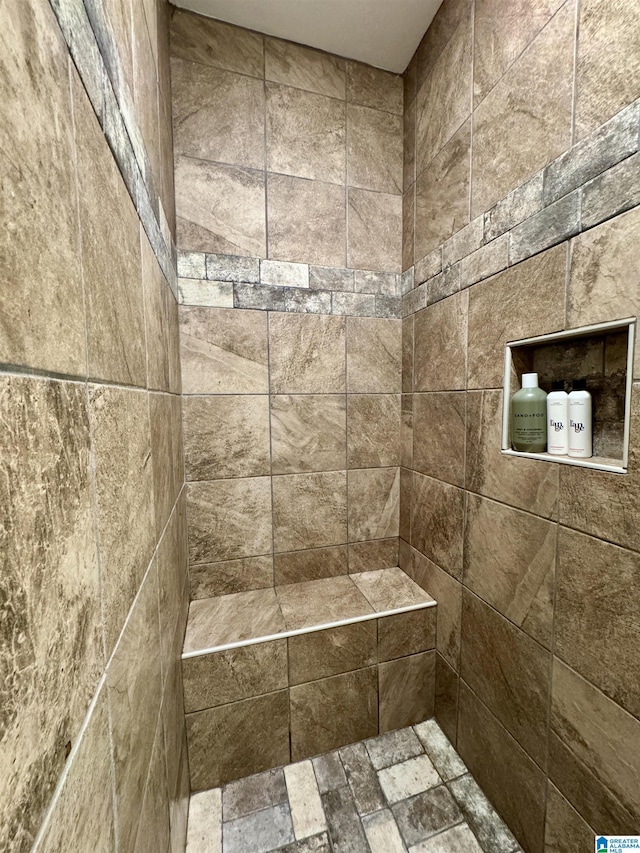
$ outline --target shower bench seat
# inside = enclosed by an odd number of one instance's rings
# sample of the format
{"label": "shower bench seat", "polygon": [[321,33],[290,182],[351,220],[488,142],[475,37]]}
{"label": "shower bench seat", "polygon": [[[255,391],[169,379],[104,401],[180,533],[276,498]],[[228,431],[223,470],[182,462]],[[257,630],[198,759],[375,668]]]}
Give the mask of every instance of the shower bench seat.
{"label": "shower bench seat", "polygon": [[182,668],[192,791],[206,789],[264,770],[326,752],[340,746],[427,719],[433,714],[435,665],[436,602],[397,567],[191,601],[182,658]]}

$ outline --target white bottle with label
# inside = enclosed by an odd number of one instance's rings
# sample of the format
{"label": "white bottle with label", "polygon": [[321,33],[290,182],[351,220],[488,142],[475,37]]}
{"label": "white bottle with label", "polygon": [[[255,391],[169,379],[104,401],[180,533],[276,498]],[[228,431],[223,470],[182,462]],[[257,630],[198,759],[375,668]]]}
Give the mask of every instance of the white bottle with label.
{"label": "white bottle with label", "polygon": [[564,391],[564,381],[553,381],[552,390],[547,397],[547,453],[555,455],[567,455],[569,451],[569,445],[568,394]]}
{"label": "white bottle with label", "polygon": [[586,389],[586,379],[581,379],[573,382],[573,389],[568,396],[569,427],[568,452],[569,457],[588,458],[592,456],[592,399],[590,394]]}

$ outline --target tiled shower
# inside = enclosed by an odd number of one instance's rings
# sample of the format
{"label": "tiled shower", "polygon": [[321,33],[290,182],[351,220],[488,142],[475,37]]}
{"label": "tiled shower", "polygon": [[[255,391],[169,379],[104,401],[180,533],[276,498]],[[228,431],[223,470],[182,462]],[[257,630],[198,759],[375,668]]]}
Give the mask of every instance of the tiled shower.
{"label": "tiled shower", "polygon": [[[640,584],[639,357],[633,370],[628,471],[613,473],[500,454],[505,343],[639,314],[640,9],[637,4],[588,0],[445,0],[402,76],[193,14],[157,0],[7,0],[0,11],[0,193],[0,415],[2,451],[0,553],[0,850],[183,851],[190,794],[422,722],[433,717],[526,853],[570,853],[593,848],[593,836],[640,833]],[[624,382],[626,365],[617,348],[593,341],[583,358],[597,381]],[[625,413],[614,401],[603,417],[615,438]],[[573,362],[559,354],[553,370],[569,370]]]}

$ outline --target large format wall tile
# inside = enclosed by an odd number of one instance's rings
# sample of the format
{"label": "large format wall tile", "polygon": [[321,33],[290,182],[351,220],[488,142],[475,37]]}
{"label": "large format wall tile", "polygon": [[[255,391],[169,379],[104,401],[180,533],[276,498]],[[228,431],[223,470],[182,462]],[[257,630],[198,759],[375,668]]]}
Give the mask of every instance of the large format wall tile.
{"label": "large format wall tile", "polygon": [[302,394],[298,395],[274,395],[271,399],[271,429],[272,473],[283,474],[346,469],[346,407],[344,395],[322,395]]}
{"label": "large format wall tile", "polygon": [[436,651],[431,650],[418,654],[402,657],[379,665],[380,717],[379,722],[380,732],[391,731],[421,722],[432,717],[434,708]]}
{"label": "large format wall tile", "polygon": [[637,662],[640,652],[640,628],[637,617],[640,601],[640,556],[607,543],[561,527],[558,546],[559,556],[557,575],[555,653],[632,714],[640,719],[640,685],[636,676]]}
{"label": "large format wall tile", "polygon": [[553,620],[554,592],[554,576],[556,556],[556,525],[543,519],[468,493],[466,519],[464,559],[464,583],[472,590],[528,634],[546,647],[551,649]]}
{"label": "large format wall tile", "polygon": [[459,677],[439,653],[436,653],[435,705],[434,710],[435,718],[452,744],[456,745],[457,739]]}
{"label": "large format wall tile", "polygon": [[466,591],[463,596],[461,674],[462,678],[540,767],[546,767],[547,721],[551,683],[551,654],[475,596]]}
{"label": "large format wall tile", "polygon": [[471,122],[467,120],[425,168],[418,177],[416,185],[415,228],[415,260],[419,259],[440,245],[469,222],[469,193],[470,171]]}
{"label": "large format wall tile", "polygon": [[3,612],[0,631],[0,666],[4,674],[0,710],[3,745],[0,760],[0,847],[26,849],[30,846],[66,759],[65,744],[75,740],[103,665],[99,575],[91,503],[89,423],[85,385],[4,376],[0,383],[1,454],[0,501],[4,509],[0,545],[3,558],[2,586]]}
{"label": "large format wall tile", "polygon": [[411,545],[460,581],[462,575],[463,545],[464,490],[414,472],[413,479],[411,514]]}
{"label": "large format wall tile", "polygon": [[268,370],[267,319],[265,312],[259,311],[240,311],[193,307],[180,307],[180,347],[182,374],[182,389],[184,394],[247,393],[265,393],[269,391]]}
{"label": "large format wall tile", "polygon": [[420,174],[464,122],[471,112],[472,64],[472,21],[468,8],[462,15],[455,31],[421,84],[417,96],[417,147],[416,162],[417,174]]}
{"label": "large format wall tile", "polygon": [[400,427],[400,395],[366,394],[352,394],[348,396],[347,413],[347,428],[348,432],[347,459],[349,468],[357,468],[395,466],[400,464],[400,449],[399,445]]}
{"label": "large format wall tile", "polygon": [[398,115],[402,115],[403,107],[403,84],[400,76],[372,66],[352,61],[347,61],[347,101]]}
{"label": "large format wall tile", "polygon": [[262,77],[264,65],[263,38],[260,34],[215,20],[173,8],[171,22],[171,54],[184,59],[256,77]]}
{"label": "large format wall tile", "polygon": [[348,574],[348,551],[346,545],[335,546],[290,552],[286,552],[274,555],[274,576],[276,585],[282,585],[296,583]]}
{"label": "large format wall tile", "polygon": [[144,296],[144,303],[147,367],[147,384],[150,389],[165,391],[177,391],[174,385],[176,377],[179,373],[179,362],[177,365],[178,337],[177,308],[174,297],[157,261],[143,228],[140,225],[141,267]]}
{"label": "large format wall tile", "polygon": [[413,469],[429,476],[438,478],[457,486],[464,486],[465,442],[465,393],[446,393],[413,394]]}
{"label": "large format wall tile", "polygon": [[190,484],[188,490],[189,552],[191,562],[204,562],[237,558],[270,553],[272,548],[271,523],[271,484],[268,476],[243,479],[195,482]]}
{"label": "large format wall tile", "polygon": [[542,853],[544,829],[546,777],[543,773],[467,686],[463,681],[460,688],[457,750],[463,760],[486,795],[508,823],[511,830],[526,850],[532,853]]}
{"label": "large format wall tile", "polygon": [[371,539],[381,539],[398,536],[399,523],[399,489],[400,473],[399,468],[370,468],[348,471],[348,508],[349,542],[356,542]]}
{"label": "large format wall tile", "polygon": [[345,322],[343,318],[320,315],[274,313],[270,316],[269,327],[270,389],[272,393],[336,393],[345,391]]}
{"label": "large format wall tile", "polygon": [[402,196],[359,189],[348,189],[348,218],[347,265],[351,268],[393,272],[400,273],[402,264]]}
{"label": "large format wall tile", "polygon": [[[177,496],[173,462],[174,451],[171,413],[172,399],[170,395],[154,393],[148,396],[151,448],[151,458],[153,478],[153,499],[155,515],[155,527],[158,542],[166,523],[169,518]],[[175,451],[181,453],[182,449],[181,445]]]}
{"label": "large format wall tile", "polygon": [[[0,218],[0,274],[4,283],[0,297],[0,361],[83,376],[86,368],[82,274],[80,266],[75,174],[72,168],[74,149],[72,110],[68,79],[68,55],[50,8],[45,4],[11,0],[4,9],[0,51],[4,61],[0,89],[0,160],[2,203]],[[49,237],[53,222],[56,230],[55,240]]]}
{"label": "large format wall tile", "polygon": [[352,393],[400,393],[402,384],[402,356],[401,321],[391,319],[373,318],[348,318],[347,323],[347,392]]}
{"label": "large format wall tile", "polygon": [[384,112],[350,104],[347,108],[347,173],[349,186],[395,194],[401,194],[403,186],[403,146],[402,118]]}
{"label": "large format wall tile", "polygon": [[467,388],[502,388],[504,370],[504,346],[507,341],[544,334],[563,329],[565,314],[565,284],[567,245],[563,244],[534,257],[472,287],[469,293],[468,364]]}
{"label": "large format wall tile", "polygon": [[430,306],[416,315],[414,329],[414,391],[442,391],[460,390],[465,389],[467,324],[467,317],[469,302],[467,290]]}
{"label": "large format wall tile", "polygon": [[255,477],[269,474],[271,469],[269,437],[269,401],[266,395],[216,395],[203,397],[184,397],[184,448],[187,480],[209,480],[236,477]]}
{"label": "large format wall tile", "polygon": [[474,99],[476,104],[482,100],[551,18],[562,4],[563,0],[544,0],[538,3],[532,3],[527,0],[479,0],[475,5],[474,36]]}
{"label": "large format wall tile", "polygon": [[346,473],[340,472],[285,475],[273,478],[273,528],[274,548],[276,552],[289,551],[345,543],[347,538],[347,506]]}
{"label": "large format wall tile", "polygon": [[586,0],[580,3],[579,35],[576,74],[576,136],[581,139],[639,96],[636,82],[640,73],[640,10],[635,3],[612,2],[603,5],[595,0]]}
{"label": "large format wall tile", "polygon": [[279,260],[301,262],[334,267],[343,267],[345,263],[345,252],[346,210],[344,188],[333,184],[269,173],[267,182],[268,232],[269,258]]}
{"label": "large format wall tile", "polygon": [[218,596],[253,590],[272,586],[274,577],[273,558],[270,554],[254,557],[210,563],[192,563],[189,568],[190,596],[191,600]]}
{"label": "large format wall tile", "polygon": [[471,0],[451,0],[441,4],[430,26],[421,41],[415,54],[416,64],[416,83],[418,88],[420,87],[443,51],[455,33],[460,23],[470,12],[472,5]]}
{"label": "large format wall tile", "polygon": [[146,386],[146,356],[144,346],[144,313],[140,249],[139,220],[121,176],[81,83],[73,79],[74,110],[79,194],[79,212],[82,236],[82,263],[85,286],[89,377],[96,379],[106,379],[126,384]]}
{"label": "large format wall tile", "polygon": [[267,84],[267,143],[269,171],[338,184],[345,184],[345,157],[346,123],[344,103],[324,96],[276,84]]}
{"label": "large format wall tile", "polygon": [[290,685],[294,685],[370,666],[377,664],[377,628],[375,619],[340,627],[298,635],[288,639],[289,666]]}
{"label": "large format wall tile", "polygon": [[177,228],[177,242],[182,250],[266,257],[265,194],[265,177],[263,172],[229,165],[222,165],[205,160],[177,155],[175,161],[175,181]]}
{"label": "large format wall tile", "polygon": [[594,846],[595,834],[582,818],[560,793],[554,785],[548,784],[545,835],[545,853],[579,853],[583,850],[589,850]]}
{"label": "large format wall tile", "polygon": [[[569,147],[571,143],[575,17],[575,2],[567,2],[477,108],[474,113],[472,168],[472,218],[483,212]],[[540,81],[553,81],[553,98],[549,98],[549,88]]]}
{"label": "large format wall tile", "polygon": [[174,57],[171,61],[171,73],[173,114],[174,150],[176,154],[257,169],[265,168],[264,138],[265,130],[263,81],[196,62],[190,62]]}
{"label": "large format wall tile", "polygon": [[346,95],[346,63],[342,58],[298,44],[268,37],[265,40],[265,76],[267,81],[272,81],[327,96],[344,100]]}
{"label": "large format wall tile", "polygon": [[550,757],[550,777],[564,795],[589,823],[609,834],[625,834],[636,831],[640,814],[640,790],[637,783],[640,772],[640,722],[610,700],[594,687],[557,659],[554,663],[551,717],[552,745]]}
{"label": "large format wall tile", "polygon": [[459,670],[462,610],[462,585],[434,563],[413,548],[411,554],[411,565],[404,570],[437,601],[437,651],[454,669]]}

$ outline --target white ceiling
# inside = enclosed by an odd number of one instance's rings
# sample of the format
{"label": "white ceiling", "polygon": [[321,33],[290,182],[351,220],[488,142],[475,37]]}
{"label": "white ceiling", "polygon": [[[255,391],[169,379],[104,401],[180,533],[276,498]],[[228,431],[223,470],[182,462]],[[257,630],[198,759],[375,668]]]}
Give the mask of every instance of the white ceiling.
{"label": "white ceiling", "polygon": [[422,37],[443,0],[172,0],[176,5],[207,16],[357,60],[397,73],[405,70]]}

